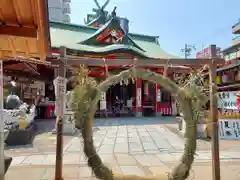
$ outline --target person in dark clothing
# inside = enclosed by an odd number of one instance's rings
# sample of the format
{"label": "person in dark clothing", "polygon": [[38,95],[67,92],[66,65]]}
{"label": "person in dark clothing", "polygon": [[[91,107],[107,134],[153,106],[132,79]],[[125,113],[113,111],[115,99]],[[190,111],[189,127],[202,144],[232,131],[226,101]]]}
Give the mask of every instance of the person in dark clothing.
{"label": "person in dark clothing", "polygon": [[120,115],[122,107],[122,102],[118,97],[117,95],[116,98],[114,102],[114,104],[113,111],[116,117],[120,117]]}
{"label": "person in dark clothing", "polygon": [[47,109],[45,108],[47,107],[43,105],[45,101],[45,98],[41,89],[38,93],[37,106],[37,110],[38,118],[40,119],[44,119],[45,117],[46,111]]}

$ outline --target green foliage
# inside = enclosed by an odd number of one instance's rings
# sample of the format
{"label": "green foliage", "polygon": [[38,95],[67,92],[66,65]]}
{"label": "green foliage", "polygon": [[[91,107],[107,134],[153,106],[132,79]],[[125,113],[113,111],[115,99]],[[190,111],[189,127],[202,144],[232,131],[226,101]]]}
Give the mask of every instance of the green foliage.
{"label": "green foliage", "polygon": [[71,105],[72,110],[74,113],[74,117],[76,121],[77,126],[81,128],[82,126],[83,120],[86,119],[87,116],[90,109],[90,106],[91,100],[88,94],[92,89],[92,88],[97,86],[98,84],[98,82],[93,78],[88,76],[88,70],[83,68],[80,68],[79,72],[76,77],[77,84],[73,90],[72,92]]}
{"label": "green foliage", "polygon": [[[206,104],[209,100],[209,96],[208,91],[204,86],[204,81],[203,77],[201,73],[194,71],[196,72],[192,72],[183,78],[178,81],[179,86],[187,92],[187,96],[184,98],[189,99],[191,99],[193,106],[192,105],[192,110],[196,116],[195,115],[195,120],[198,122],[202,122],[204,121],[205,113],[205,108]],[[181,106],[180,109],[182,108]]]}

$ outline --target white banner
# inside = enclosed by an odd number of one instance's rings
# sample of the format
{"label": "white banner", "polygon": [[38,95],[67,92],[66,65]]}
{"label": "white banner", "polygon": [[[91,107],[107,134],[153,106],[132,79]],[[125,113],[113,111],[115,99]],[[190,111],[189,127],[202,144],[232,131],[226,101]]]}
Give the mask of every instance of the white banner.
{"label": "white banner", "polygon": [[107,109],[106,96],[106,92],[101,92],[100,95],[100,110],[104,110]]}
{"label": "white banner", "polygon": [[137,107],[141,107],[142,102],[141,104],[142,97],[141,99],[142,93],[142,89],[141,88],[137,88]]}
{"label": "white banner", "polygon": [[157,89],[157,102],[160,102],[161,100],[161,93],[160,89]]}

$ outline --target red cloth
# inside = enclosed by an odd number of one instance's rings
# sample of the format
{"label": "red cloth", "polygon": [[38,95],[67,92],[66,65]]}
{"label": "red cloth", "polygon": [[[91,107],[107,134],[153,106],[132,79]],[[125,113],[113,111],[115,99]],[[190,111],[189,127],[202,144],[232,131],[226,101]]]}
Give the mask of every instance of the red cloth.
{"label": "red cloth", "polygon": [[48,119],[54,116],[52,116],[52,115],[55,109],[55,106],[53,105],[48,105],[47,107],[46,116],[47,120]]}
{"label": "red cloth", "polygon": [[240,109],[240,95],[238,95],[237,98],[237,108]]}

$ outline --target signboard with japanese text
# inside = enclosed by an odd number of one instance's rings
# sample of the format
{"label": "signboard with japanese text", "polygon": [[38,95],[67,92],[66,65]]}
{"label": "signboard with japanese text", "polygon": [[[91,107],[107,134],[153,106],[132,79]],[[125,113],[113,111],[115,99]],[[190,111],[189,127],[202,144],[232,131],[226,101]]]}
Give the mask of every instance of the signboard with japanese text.
{"label": "signboard with japanese text", "polygon": [[56,98],[55,103],[55,115],[58,116],[63,116],[66,108],[66,106],[64,105],[66,101],[66,84],[67,80],[65,78],[61,77],[58,76],[54,81],[53,83],[54,85],[55,94]]}
{"label": "signboard with japanese text", "polygon": [[217,107],[221,109],[231,109],[235,110],[239,109],[238,105],[238,101],[240,93],[240,91],[226,91],[224,92],[219,92],[218,95],[218,100]]}
{"label": "signboard with japanese text", "polygon": [[240,138],[240,121],[236,119],[237,120],[233,119],[220,119],[219,122],[219,135],[220,139],[232,139],[239,140]]}
{"label": "signboard with japanese text", "polygon": [[142,89],[141,88],[137,88],[137,107],[141,107],[141,103],[142,105],[141,101]]}

